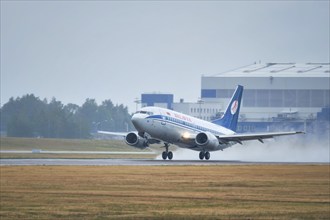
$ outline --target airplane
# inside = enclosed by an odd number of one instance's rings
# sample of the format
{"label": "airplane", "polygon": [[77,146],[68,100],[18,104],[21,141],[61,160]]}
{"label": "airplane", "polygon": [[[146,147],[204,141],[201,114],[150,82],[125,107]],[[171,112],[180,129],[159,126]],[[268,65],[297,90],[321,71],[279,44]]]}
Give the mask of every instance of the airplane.
{"label": "airplane", "polygon": [[223,150],[236,144],[243,144],[244,141],[257,140],[264,144],[264,139],[272,138],[277,136],[292,135],[305,133],[301,131],[279,132],[271,132],[246,134],[236,133],[237,126],[243,91],[243,86],[238,85],[235,90],[222,117],[211,122],[194,117],[171,110],[153,106],[140,108],[140,110],[133,114],[131,120],[137,131],[126,133],[122,133],[103,131],[97,131],[101,134],[118,135],[122,135],[125,139],[126,144],[140,149],[144,149],[148,147],[152,144],[164,144],[165,149],[162,153],[162,158],[172,160],[173,156],[173,152],[169,151],[169,146],[172,144],[182,148],[199,151],[199,160],[210,160],[210,152],[214,151]]}

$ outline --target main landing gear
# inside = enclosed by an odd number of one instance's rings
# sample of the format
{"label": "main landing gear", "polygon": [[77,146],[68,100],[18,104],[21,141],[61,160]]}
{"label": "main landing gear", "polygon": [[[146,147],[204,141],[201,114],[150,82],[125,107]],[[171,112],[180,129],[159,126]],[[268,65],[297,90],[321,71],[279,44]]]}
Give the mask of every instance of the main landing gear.
{"label": "main landing gear", "polygon": [[165,143],[166,152],[165,150],[162,154],[163,161],[164,159],[165,161],[168,157],[169,160],[172,160],[173,156],[173,153],[170,151],[168,151],[169,145],[168,143]]}
{"label": "main landing gear", "polygon": [[200,160],[203,160],[205,158],[207,160],[211,159],[210,158],[210,154],[207,150],[206,152],[202,151],[201,151],[199,155]]}

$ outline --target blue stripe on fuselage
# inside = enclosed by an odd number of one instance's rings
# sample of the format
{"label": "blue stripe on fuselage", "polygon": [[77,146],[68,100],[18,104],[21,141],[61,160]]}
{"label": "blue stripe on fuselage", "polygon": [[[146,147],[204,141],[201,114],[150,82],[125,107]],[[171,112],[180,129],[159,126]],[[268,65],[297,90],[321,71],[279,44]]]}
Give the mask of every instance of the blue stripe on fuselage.
{"label": "blue stripe on fuselage", "polygon": [[207,131],[212,133],[216,135],[221,135],[221,133],[217,131],[200,126],[194,124],[189,122],[172,117],[167,116],[163,115],[153,115],[146,118],[150,119],[154,119],[158,120],[162,122],[164,121],[167,123],[176,125],[183,128],[189,129],[193,131],[199,132],[203,132]]}

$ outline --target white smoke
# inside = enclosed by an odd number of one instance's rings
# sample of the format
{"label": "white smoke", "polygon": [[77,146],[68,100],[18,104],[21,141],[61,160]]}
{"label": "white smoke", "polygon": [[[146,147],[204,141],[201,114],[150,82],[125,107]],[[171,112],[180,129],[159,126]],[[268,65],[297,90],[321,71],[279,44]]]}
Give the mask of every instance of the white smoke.
{"label": "white smoke", "polygon": [[[211,156],[210,160],[231,161],[263,162],[325,162],[330,163],[329,139],[328,137],[323,140],[305,140],[308,138],[299,138],[297,134],[297,137],[282,137],[275,140],[271,139],[261,143],[258,141],[252,141],[244,142],[243,145],[237,144],[222,151],[210,152]],[[199,160],[199,152],[181,148],[173,152],[175,160]],[[161,160],[161,154],[156,158]]]}

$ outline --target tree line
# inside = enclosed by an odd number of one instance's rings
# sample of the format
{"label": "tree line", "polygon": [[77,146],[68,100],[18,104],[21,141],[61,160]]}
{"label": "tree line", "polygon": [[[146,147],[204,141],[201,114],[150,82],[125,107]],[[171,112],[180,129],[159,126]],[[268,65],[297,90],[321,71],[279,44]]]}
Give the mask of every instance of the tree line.
{"label": "tree line", "polygon": [[65,105],[53,98],[49,103],[46,99],[42,100],[38,97],[32,94],[28,94],[21,97],[12,98],[0,109],[1,119],[1,131],[6,133],[8,137],[34,137],[57,138],[90,138],[92,133],[97,130],[118,131],[129,131],[133,129],[131,121],[131,117],[126,106],[120,105],[114,105],[111,100],[105,100],[99,106],[94,99],[88,99],[80,106],[72,103]]}

